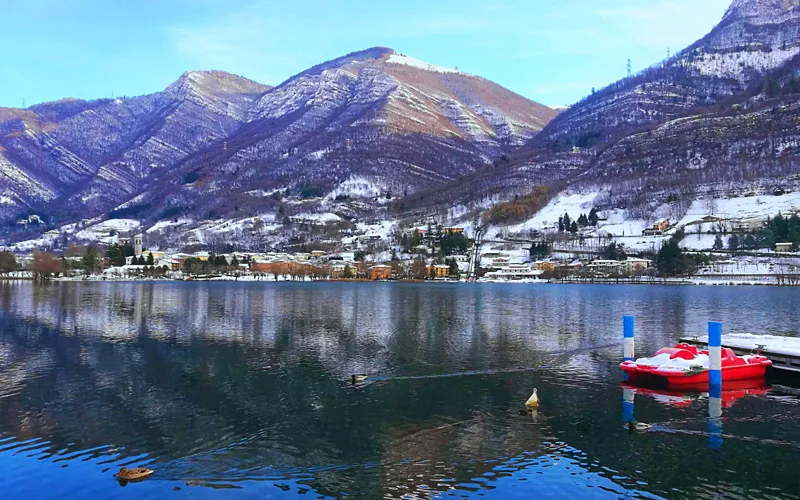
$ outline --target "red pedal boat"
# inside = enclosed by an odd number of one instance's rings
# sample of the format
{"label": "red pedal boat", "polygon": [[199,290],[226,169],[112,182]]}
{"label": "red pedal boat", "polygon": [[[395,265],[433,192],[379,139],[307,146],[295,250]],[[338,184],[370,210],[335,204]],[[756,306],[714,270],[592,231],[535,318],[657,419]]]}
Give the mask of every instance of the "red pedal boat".
{"label": "red pedal boat", "polygon": [[[660,379],[665,380],[669,386],[685,386],[701,384],[707,385],[709,381],[709,354],[707,350],[698,351],[696,346],[685,344],[679,344],[672,348],[665,348],[660,350],[651,358],[642,358],[635,361],[625,361],[619,367],[629,375],[629,381],[634,383],[639,379]],[[767,367],[772,366],[772,361],[760,355],[737,356],[730,348],[721,348],[722,367],[721,371],[723,383],[733,381],[755,379],[764,377]]]}

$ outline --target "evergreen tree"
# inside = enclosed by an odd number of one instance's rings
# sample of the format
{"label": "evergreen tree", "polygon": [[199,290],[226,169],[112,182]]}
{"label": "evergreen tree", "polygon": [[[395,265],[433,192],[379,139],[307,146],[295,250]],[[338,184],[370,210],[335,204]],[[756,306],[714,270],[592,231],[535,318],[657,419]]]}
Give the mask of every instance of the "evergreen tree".
{"label": "evergreen tree", "polygon": [[7,251],[2,251],[0,254],[0,273],[6,274],[11,272],[17,270],[18,264],[15,256],[13,252]]}
{"label": "evergreen tree", "polygon": [[558,230],[561,234],[562,233],[565,231],[565,226],[564,219],[563,217],[559,217],[558,224]]}
{"label": "evergreen tree", "polygon": [[752,249],[756,247],[756,240],[753,234],[747,234],[744,239],[743,245],[746,248]]}
{"label": "evergreen tree", "polygon": [[137,262],[137,265],[143,266],[146,265],[146,260],[144,256],[145,255],[140,255]]}
{"label": "evergreen tree", "polygon": [[458,265],[455,259],[450,259],[449,263],[449,275],[452,277],[460,277],[460,270]]}
{"label": "evergreen tree", "polygon": [[238,269],[240,265],[240,263],[237,257],[234,255],[231,262],[231,267]]}
{"label": "evergreen tree", "polygon": [[569,230],[572,221],[568,213],[565,213],[563,217],[564,227],[565,225],[565,230]]}
{"label": "evergreen tree", "polygon": [[84,255],[81,260],[81,267],[88,273],[94,273],[99,267],[99,261],[98,254],[97,250],[93,247],[89,247],[86,251]]}
{"label": "evergreen tree", "polygon": [[596,208],[592,208],[589,214],[588,218],[589,222],[592,226],[596,226],[597,225],[599,220],[598,211]]}
{"label": "evergreen tree", "polygon": [[689,274],[693,271],[694,265],[690,258],[686,257],[679,245],[679,239],[671,238],[667,243],[663,245],[656,258],[656,264],[660,273],[665,276],[671,276]]}
{"label": "evergreen tree", "polygon": [[154,257],[152,253],[149,253],[146,261],[146,265],[151,266],[151,267],[155,265],[155,261]]}
{"label": "evergreen tree", "polygon": [[542,242],[540,243],[533,243],[529,251],[530,259],[539,259],[547,257],[550,253],[550,249],[547,243]]}
{"label": "evergreen tree", "polygon": [[109,263],[113,266],[118,266],[117,261],[118,262],[121,256],[121,251],[118,245],[115,243],[109,247],[106,251],[106,257]]}
{"label": "evergreen tree", "polygon": [[738,235],[734,234],[729,238],[728,245],[728,247],[730,251],[735,252],[739,250],[740,246],[740,239]]}
{"label": "evergreen tree", "polygon": [[586,215],[582,213],[579,217],[578,219],[578,223],[581,227],[585,227],[589,225],[589,223],[588,219]]}
{"label": "evergreen tree", "polygon": [[601,255],[605,260],[624,261],[628,258],[623,244],[611,243],[602,250]]}
{"label": "evergreen tree", "polygon": [[578,231],[579,230],[578,225],[576,221],[572,221],[570,228],[570,232],[575,235]]}
{"label": "evergreen tree", "polygon": [[759,247],[764,248],[774,248],[776,242],[775,238],[775,234],[773,230],[768,227],[760,232],[758,236],[758,243]]}
{"label": "evergreen tree", "polygon": [[724,245],[721,234],[717,234],[715,238],[715,243],[714,241],[713,249],[718,251],[724,249]]}

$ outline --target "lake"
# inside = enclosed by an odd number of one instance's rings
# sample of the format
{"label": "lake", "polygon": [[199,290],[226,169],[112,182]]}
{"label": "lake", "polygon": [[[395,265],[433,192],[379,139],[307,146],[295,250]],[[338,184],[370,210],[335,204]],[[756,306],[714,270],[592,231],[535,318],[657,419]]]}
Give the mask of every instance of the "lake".
{"label": "lake", "polygon": [[[623,390],[619,364],[622,358],[622,315],[637,317],[637,356],[646,356],[686,335],[704,334],[708,320],[724,321],[725,330],[800,336],[800,293],[784,288],[589,285],[527,285],[292,283],[58,283],[46,285],[0,282],[0,468],[2,498],[591,498],[800,498],[800,382],[788,377],[769,377],[766,389],[725,395],[721,429],[710,426],[706,394],[635,394],[635,417],[654,424],[652,432],[631,434],[622,426]],[[156,471],[150,479],[122,485],[111,476],[123,466],[148,466]],[[518,413],[535,386],[539,392],[542,407],[535,417]],[[370,374],[365,384],[351,385],[350,374]]]}

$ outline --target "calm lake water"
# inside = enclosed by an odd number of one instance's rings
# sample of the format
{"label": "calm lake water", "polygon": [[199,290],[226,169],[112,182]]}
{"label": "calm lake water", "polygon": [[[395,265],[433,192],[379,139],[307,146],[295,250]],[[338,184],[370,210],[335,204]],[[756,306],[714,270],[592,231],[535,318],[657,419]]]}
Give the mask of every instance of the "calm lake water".
{"label": "calm lake water", "polygon": [[[637,315],[637,355],[647,355],[687,334],[703,334],[708,320],[724,320],[726,330],[800,335],[800,293],[792,289],[631,286],[191,283],[66,283],[38,286],[27,283],[0,283],[0,498],[481,498],[800,498],[800,382],[772,377],[764,391],[727,394],[720,435],[709,433],[708,400],[704,394],[664,395],[638,393],[635,397],[635,417],[656,424],[651,433],[629,434],[622,425],[621,324],[623,314]],[[111,476],[121,467],[140,465],[156,469],[151,479],[122,486]],[[536,418],[517,414],[535,386],[543,404]],[[347,377],[357,372],[372,375],[365,385],[352,387]]]}

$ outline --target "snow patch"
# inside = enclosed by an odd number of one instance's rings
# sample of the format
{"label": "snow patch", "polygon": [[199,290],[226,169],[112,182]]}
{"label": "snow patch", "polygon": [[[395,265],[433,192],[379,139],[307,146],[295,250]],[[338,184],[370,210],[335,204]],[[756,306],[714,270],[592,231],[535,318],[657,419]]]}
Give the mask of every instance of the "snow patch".
{"label": "snow patch", "polygon": [[342,183],[335,189],[325,197],[325,201],[333,201],[338,196],[349,196],[353,198],[373,198],[383,196],[387,191],[386,186],[369,179],[361,177],[351,177]]}
{"label": "snow patch", "polygon": [[399,54],[392,54],[387,60],[388,63],[409,66],[427,71],[442,73],[447,73],[464,74],[457,70],[437,66],[430,64],[415,58]]}
{"label": "snow patch", "polygon": [[770,52],[762,51],[745,51],[726,53],[704,53],[692,60],[683,63],[703,76],[726,77],[731,77],[743,80],[747,77],[745,69],[749,71],[755,70],[762,73],[777,68],[800,52],[800,47],[791,47],[786,49],[774,48]]}
{"label": "snow patch", "polygon": [[694,201],[684,217],[679,224],[686,224],[708,215],[712,212],[715,217],[730,219],[754,217],[775,217],[780,211],[785,215],[800,211],[800,191],[781,195],[745,196],[726,198],[719,198],[699,199]]}

